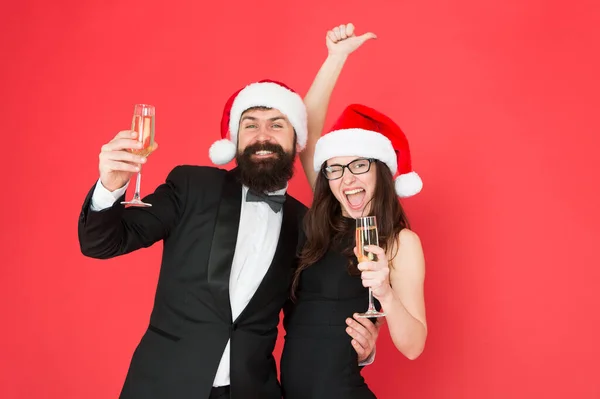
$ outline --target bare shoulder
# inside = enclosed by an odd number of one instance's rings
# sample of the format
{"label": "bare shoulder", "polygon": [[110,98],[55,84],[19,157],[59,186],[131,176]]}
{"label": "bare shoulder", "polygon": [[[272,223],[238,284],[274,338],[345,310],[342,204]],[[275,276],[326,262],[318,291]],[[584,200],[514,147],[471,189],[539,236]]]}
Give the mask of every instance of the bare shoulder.
{"label": "bare shoulder", "polygon": [[415,232],[407,228],[405,228],[399,232],[397,239],[397,252],[392,261],[395,268],[405,270],[423,271],[424,267],[424,256],[420,238]]}
{"label": "bare shoulder", "polygon": [[421,240],[417,234],[413,231],[407,228],[404,228],[399,232],[398,237],[398,242],[399,250],[406,250],[422,250]]}

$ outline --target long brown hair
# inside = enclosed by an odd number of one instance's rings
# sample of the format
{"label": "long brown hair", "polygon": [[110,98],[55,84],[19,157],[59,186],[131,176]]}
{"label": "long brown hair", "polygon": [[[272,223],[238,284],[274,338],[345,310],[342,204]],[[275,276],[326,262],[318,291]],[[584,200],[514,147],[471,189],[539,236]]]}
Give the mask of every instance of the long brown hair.
{"label": "long brown hair", "polygon": [[[299,256],[299,265],[293,277],[291,298],[295,300],[301,272],[315,263],[323,257],[332,245],[339,245],[348,234],[354,236],[355,225],[342,216],[342,207],[331,191],[328,181],[322,172],[318,174],[315,184],[313,202],[304,219],[304,224],[307,240]],[[410,228],[409,222],[396,194],[393,177],[389,168],[383,163],[376,160],[376,183],[371,205],[371,215],[377,216],[379,244],[388,253],[394,252],[391,258],[395,257],[396,247],[396,238],[401,230],[405,228]],[[342,253],[348,257],[348,269],[351,274],[358,274],[357,264],[352,245],[343,249]]]}

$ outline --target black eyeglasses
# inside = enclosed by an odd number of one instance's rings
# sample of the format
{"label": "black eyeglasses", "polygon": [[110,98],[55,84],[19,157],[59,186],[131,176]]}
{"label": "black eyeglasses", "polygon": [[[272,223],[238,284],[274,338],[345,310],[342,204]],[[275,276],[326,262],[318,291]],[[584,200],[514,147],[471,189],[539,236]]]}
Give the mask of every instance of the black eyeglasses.
{"label": "black eyeglasses", "polygon": [[376,159],[368,158],[360,158],[356,159],[345,165],[334,164],[329,166],[325,165],[322,170],[322,171],[327,180],[334,180],[338,179],[342,177],[344,173],[344,169],[347,168],[352,174],[357,175],[363,174],[369,172],[372,163],[376,161]]}

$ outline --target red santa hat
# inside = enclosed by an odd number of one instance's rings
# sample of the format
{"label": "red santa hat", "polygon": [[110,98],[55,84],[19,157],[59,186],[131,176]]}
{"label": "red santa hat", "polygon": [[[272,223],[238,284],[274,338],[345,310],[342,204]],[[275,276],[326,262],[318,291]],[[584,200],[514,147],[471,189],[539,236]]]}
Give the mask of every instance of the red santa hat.
{"label": "red santa hat", "polygon": [[[213,143],[209,150],[209,157],[214,164],[221,165],[226,164],[235,158],[237,147],[237,137],[240,119],[243,113],[251,107],[265,107],[277,109],[285,115],[295,130],[300,151],[305,148],[307,137],[307,117],[305,104],[300,96],[290,88],[282,83],[270,80],[263,80],[258,82],[250,84],[234,93],[225,104],[221,122],[221,139]],[[230,139],[226,138],[229,131]]]}
{"label": "red santa hat", "polygon": [[395,180],[395,189],[398,197],[410,197],[420,192],[423,185],[421,178],[412,169],[409,145],[406,137],[398,125],[387,116],[369,107],[358,104],[354,104],[347,107],[335,124],[330,132],[321,137],[317,142],[315,150],[313,165],[316,172],[320,171],[324,162],[331,158],[341,156],[353,156],[377,159],[387,165],[394,176],[398,174]]}

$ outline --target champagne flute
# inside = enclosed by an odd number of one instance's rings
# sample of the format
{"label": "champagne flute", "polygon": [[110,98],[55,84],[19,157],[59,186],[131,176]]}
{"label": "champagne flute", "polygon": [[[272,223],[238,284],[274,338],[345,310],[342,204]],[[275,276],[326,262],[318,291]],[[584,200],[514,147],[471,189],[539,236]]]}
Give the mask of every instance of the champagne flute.
{"label": "champagne flute", "polygon": [[[153,105],[141,104],[136,104],[134,107],[134,112],[131,126],[131,130],[137,132],[137,138],[143,145],[142,149],[129,150],[134,154],[144,157],[148,157],[154,148],[155,124],[155,108]],[[133,199],[129,201],[124,201],[120,203],[131,206],[149,207],[153,205],[141,201],[140,196],[141,170],[141,165],[139,165],[139,170],[137,174],[135,190]]]}
{"label": "champagne flute", "polygon": [[[376,255],[370,252],[366,251],[364,247],[370,245],[379,245],[378,240],[378,232],[375,215],[356,218],[356,243],[358,254],[358,262],[369,261],[376,261]],[[381,317],[385,316],[385,313],[377,311],[374,305],[372,290],[369,286],[368,295],[369,302],[367,311],[363,313],[358,314],[357,317],[366,318],[377,317]]]}

